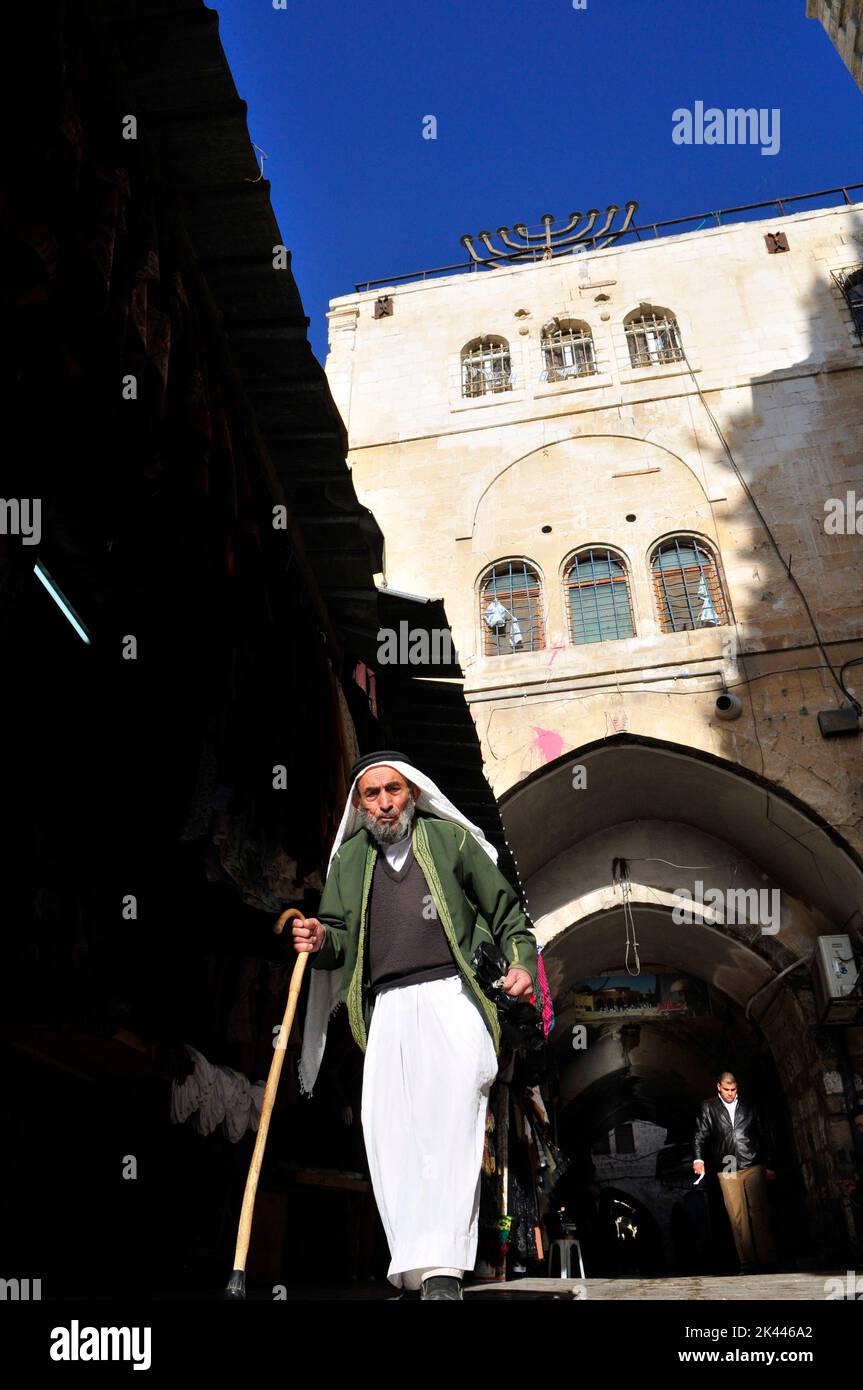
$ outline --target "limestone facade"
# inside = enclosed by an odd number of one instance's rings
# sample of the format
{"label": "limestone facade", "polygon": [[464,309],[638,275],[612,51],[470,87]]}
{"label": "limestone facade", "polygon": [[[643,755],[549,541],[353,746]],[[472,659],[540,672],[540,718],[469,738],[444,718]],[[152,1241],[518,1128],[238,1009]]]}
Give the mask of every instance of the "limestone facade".
{"label": "limestone facade", "polygon": [[[852,827],[863,813],[859,741],[826,742],[814,714],[840,702],[802,604],[729,460],[726,443],[808,600],[833,666],[863,653],[860,595],[861,535],[825,532],[828,499],[863,498],[863,343],[832,273],[863,265],[863,205],[801,213],[781,220],[790,250],[769,255],[765,241],[775,222],[740,224],[533,265],[420,281],[332,300],[327,375],[348,428],[353,481],[385,532],[389,586],[445,598],[494,789],[499,796],[558,753],[625,728],[723,755],[793,790],[829,820]],[[701,538],[715,555],[732,624],[662,633],[649,566],[654,545],[673,534]],[[572,644],[563,587],[567,563],[584,546],[611,547],[628,570],[635,634],[621,640]],[[542,582],[544,649],[483,656],[480,586],[490,566],[511,557],[529,562]],[[541,326],[554,316],[588,324],[595,343],[596,374],[555,382],[542,381]],[[632,368],[623,319],[642,304],[673,312],[687,360]],[[461,349],[480,335],[498,335],[510,343],[513,389],[470,399],[461,396]],[[743,718],[723,724],[713,714],[722,684],[746,697]],[[378,295],[391,297],[393,314],[374,318]],[[863,850],[862,833],[849,828],[849,841]]]}

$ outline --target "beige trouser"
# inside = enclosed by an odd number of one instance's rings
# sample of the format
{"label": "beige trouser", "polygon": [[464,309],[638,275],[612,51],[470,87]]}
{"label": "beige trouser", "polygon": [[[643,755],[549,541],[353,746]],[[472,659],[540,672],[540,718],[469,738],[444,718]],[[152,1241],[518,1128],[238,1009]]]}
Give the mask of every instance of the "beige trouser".
{"label": "beige trouser", "polygon": [[729,1174],[723,1173],[718,1174],[725,1207],[731,1224],[738,1256],[741,1266],[773,1262],[775,1255],[769,1222],[767,1183],[764,1166],[759,1164]]}

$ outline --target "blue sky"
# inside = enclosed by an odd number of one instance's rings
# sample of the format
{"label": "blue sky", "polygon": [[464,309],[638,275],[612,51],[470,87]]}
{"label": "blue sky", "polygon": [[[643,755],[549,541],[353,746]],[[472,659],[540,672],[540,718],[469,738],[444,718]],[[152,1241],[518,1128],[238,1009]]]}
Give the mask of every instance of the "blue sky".
{"label": "blue sky", "polygon": [[[523,221],[637,199],[640,223],[862,181],[863,98],[819,23],[805,18],[805,0],[587,0],[586,10],[573,9],[573,0],[436,0],[290,0],[278,11],[270,0],[220,0],[220,34],[240,95],[248,103],[251,138],[268,153],[265,174],[310,323],[314,353],[325,360],[327,303],[359,282],[464,261],[461,234]],[[673,110],[705,106],[780,109],[780,149],[774,156],[743,145],[675,145],[671,139]],[[423,117],[437,118],[437,140],[422,139]]]}

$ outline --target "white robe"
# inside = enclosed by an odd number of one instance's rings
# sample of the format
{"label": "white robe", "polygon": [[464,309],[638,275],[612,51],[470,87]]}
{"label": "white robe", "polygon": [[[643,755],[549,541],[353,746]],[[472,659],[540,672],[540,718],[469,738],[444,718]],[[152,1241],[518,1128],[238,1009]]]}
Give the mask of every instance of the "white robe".
{"label": "white robe", "polygon": [[364,1065],[361,1116],[372,1187],[392,1257],[387,1277],[396,1287],[419,1288],[421,1280],[437,1273],[457,1274],[472,1270],[476,1261],[481,1168],[488,1097],[499,1067],[490,1033],[461,975],[390,989],[377,997],[370,1027]]}

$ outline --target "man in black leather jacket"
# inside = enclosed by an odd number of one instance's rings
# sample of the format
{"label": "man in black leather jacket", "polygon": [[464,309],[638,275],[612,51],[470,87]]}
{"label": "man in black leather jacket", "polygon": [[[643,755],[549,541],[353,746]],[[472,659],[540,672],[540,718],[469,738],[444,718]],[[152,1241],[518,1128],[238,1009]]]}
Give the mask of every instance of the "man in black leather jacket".
{"label": "man in black leather jacket", "polygon": [[738,1095],[737,1081],[732,1073],[725,1071],[717,1078],[717,1095],[701,1103],[694,1137],[694,1170],[698,1176],[705,1172],[705,1159],[717,1172],[725,1206],[733,1231],[741,1273],[750,1273],[760,1268],[775,1267],[775,1253],[770,1229],[766,1180],[773,1180],[769,1140],[754,1106]]}

